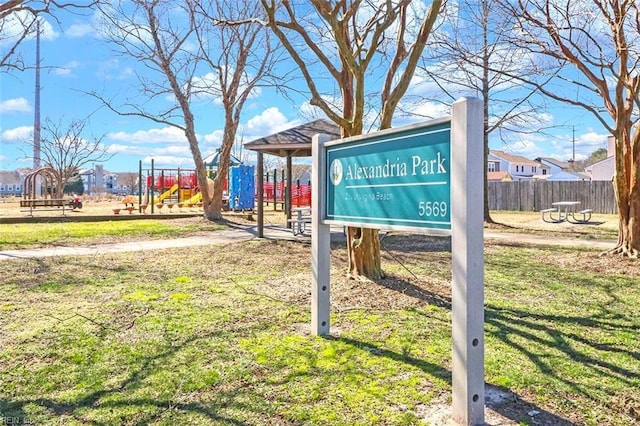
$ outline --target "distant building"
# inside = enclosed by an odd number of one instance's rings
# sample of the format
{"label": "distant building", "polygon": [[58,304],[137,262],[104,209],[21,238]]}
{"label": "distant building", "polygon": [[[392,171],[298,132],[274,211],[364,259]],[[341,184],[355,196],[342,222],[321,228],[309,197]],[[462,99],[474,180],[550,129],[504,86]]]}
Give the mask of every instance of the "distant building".
{"label": "distant building", "polygon": [[28,169],[18,169],[20,170],[8,171],[0,171],[0,197],[15,196],[21,196],[24,184],[24,181],[26,174],[31,171]]}
{"label": "distant building", "polygon": [[591,180],[589,174],[583,172],[579,172],[571,170],[571,163],[565,162],[549,157],[538,157],[535,161],[547,166],[546,175],[549,175],[545,179],[549,181],[587,181]]}
{"label": "distant building", "polygon": [[536,161],[520,156],[509,154],[502,151],[494,150],[490,150],[488,157],[487,166],[488,173],[495,172],[507,172],[512,180],[523,180],[536,179],[542,176],[549,174],[549,167]]}
{"label": "distant building", "polygon": [[117,174],[104,169],[104,166],[100,165],[96,165],[93,169],[83,169],[79,171],[79,175],[82,180],[85,194],[95,194],[99,193],[120,194],[127,193],[128,188],[118,184],[118,176]]}
{"label": "distant building", "polygon": [[613,178],[615,170],[615,139],[613,136],[609,136],[607,146],[607,158],[589,166],[584,170],[591,176],[591,180],[596,181],[611,181]]}

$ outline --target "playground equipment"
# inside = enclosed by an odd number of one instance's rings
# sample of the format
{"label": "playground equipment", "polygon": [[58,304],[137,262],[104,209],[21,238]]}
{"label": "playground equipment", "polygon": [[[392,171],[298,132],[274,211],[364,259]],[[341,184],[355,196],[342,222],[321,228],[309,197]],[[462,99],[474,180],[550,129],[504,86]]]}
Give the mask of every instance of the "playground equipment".
{"label": "playground equipment", "polygon": [[163,200],[170,196],[179,189],[179,185],[176,183],[168,190],[163,193],[158,197],[157,202],[163,202]]}
{"label": "playground equipment", "polygon": [[202,201],[202,192],[199,192],[191,198],[188,200],[184,202],[189,205],[193,205],[198,203]]}
{"label": "playground equipment", "polygon": [[242,210],[253,209],[255,204],[255,190],[254,167],[246,165],[241,165],[230,168],[229,178],[228,205],[231,210]]}
{"label": "playground equipment", "polygon": [[[202,193],[197,178],[196,171],[192,169],[156,169],[152,160],[150,169],[142,169],[142,162],[140,162],[139,175],[139,194],[138,198],[139,210],[144,213],[149,206],[152,214],[155,209],[161,210],[166,205],[170,209],[175,205],[181,208],[185,205],[190,207],[202,203]],[[229,177],[232,182],[229,186],[229,179],[224,182],[223,193],[223,204],[235,210],[254,209],[255,195],[254,170],[253,166],[239,165],[229,168]],[[216,171],[210,170],[208,182],[209,192],[213,192],[213,181]],[[212,166],[208,162],[206,166]]]}
{"label": "playground equipment", "polygon": [[166,169],[164,168],[156,169],[152,160],[150,169],[142,169],[142,162],[139,163],[139,167],[138,208],[140,212],[147,212],[147,208],[150,208],[150,213],[154,213],[155,209],[161,210],[166,205],[170,209],[175,205],[182,203],[191,198],[200,191],[197,181],[196,171],[192,169]]}
{"label": "playground equipment", "polygon": [[[279,172],[275,169],[271,172],[265,173],[265,180],[263,183],[263,198],[267,205],[272,202],[276,211],[278,203],[285,207],[285,196],[286,192],[285,169]],[[311,186],[310,182],[302,183],[298,180],[292,184],[291,193],[291,201],[292,207],[311,207]],[[279,173],[281,177],[279,181],[278,178]]]}
{"label": "playground equipment", "polygon": [[[34,209],[39,208],[40,211],[47,210],[61,210],[63,215],[65,214],[65,208],[77,209],[82,208],[82,203],[77,195],[72,198],[62,198],[63,193],[62,186],[62,180],[59,173],[51,167],[47,166],[26,174],[22,198],[20,201],[20,207],[30,209],[21,211],[28,212],[33,216]],[[39,198],[39,194],[44,194],[40,197]]]}

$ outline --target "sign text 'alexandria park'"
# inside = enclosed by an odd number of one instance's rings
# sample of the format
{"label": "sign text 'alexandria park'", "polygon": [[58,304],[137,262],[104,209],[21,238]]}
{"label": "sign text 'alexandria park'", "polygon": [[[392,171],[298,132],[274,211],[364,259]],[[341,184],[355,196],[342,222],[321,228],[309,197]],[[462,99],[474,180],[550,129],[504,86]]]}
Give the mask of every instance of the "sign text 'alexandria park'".
{"label": "sign text 'alexandria park'", "polygon": [[449,230],[451,226],[450,205],[451,173],[451,127],[449,119],[427,125],[405,127],[398,130],[379,132],[372,138],[355,138],[333,145],[330,141],[326,146],[326,163],[328,168],[326,187],[327,199],[325,220],[333,222],[347,224],[370,224],[374,227],[393,229],[422,229]]}

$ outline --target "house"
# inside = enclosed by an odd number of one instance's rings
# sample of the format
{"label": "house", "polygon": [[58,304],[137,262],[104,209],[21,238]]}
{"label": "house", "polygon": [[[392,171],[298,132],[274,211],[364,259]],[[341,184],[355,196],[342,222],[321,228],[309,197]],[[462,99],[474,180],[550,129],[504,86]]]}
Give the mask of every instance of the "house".
{"label": "house", "polygon": [[15,196],[21,196],[24,184],[24,180],[26,175],[30,170],[24,171],[28,169],[21,169],[23,170],[7,171],[0,171],[0,197]]}
{"label": "house", "polygon": [[607,147],[607,158],[591,165],[586,167],[586,171],[590,176],[592,181],[611,181],[613,178],[615,170],[615,140],[614,136],[608,136]]}
{"label": "house", "polygon": [[549,176],[544,179],[546,180],[551,181],[588,181],[592,178],[586,173],[571,170],[571,163],[565,162],[549,157],[537,157],[535,160],[544,165],[549,166],[548,170],[543,170],[544,174]]}
{"label": "house", "polygon": [[538,178],[541,176],[549,174],[549,166],[545,165],[533,160],[530,160],[524,157],[510,154],[496,150],[490,150],[487,163],[488,172],[507,172],[512,180],[526,180]]}
{"label": "house", "polygon": [[85,194],[94,194],[99,192],[112,193],[118,193],[127,192],[117,183],[118,175],[110,172],[104,169],[104,166],[97,165],[92,169],[81,169],[78,174],[82,180]]}

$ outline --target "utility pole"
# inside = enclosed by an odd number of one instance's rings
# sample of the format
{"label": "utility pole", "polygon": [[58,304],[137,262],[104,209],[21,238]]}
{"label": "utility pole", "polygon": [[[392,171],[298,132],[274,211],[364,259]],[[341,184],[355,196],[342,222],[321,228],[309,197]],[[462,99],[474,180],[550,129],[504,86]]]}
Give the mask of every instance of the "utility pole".
{"label": "utility pole", "polygon": [[[34,139],[33,144],[34,148],[33,157],[33,167],[34,171],[39,169],[41,165],[41,132],[40,109],[40,90],[41,92],[40,75],[41,62],[40,55],[40,19],[36,17],[36,58],[35,81],[34,117],[34,128],[33,135]],[[38,197],[42,195],[42,187],[40,178],[37,178],[35,184],[36,184],[35,193]]]}
{"label": "utility pole", "polygon": [[37,18],[36,25],[36,57],[35,80],[35,93],[34,108],[35,112],[34,119],[34,131],[33,135],[34,139],[33,167],[36,171],[40,166],[40,152],[41,148],[40,133],[41,128],[40,117],[40,93],[41,89],[40,78],[40,22]]}
{"label": "utility pole", "polygon": [[575,162],[575,126],[572,126],[572,162]]}

